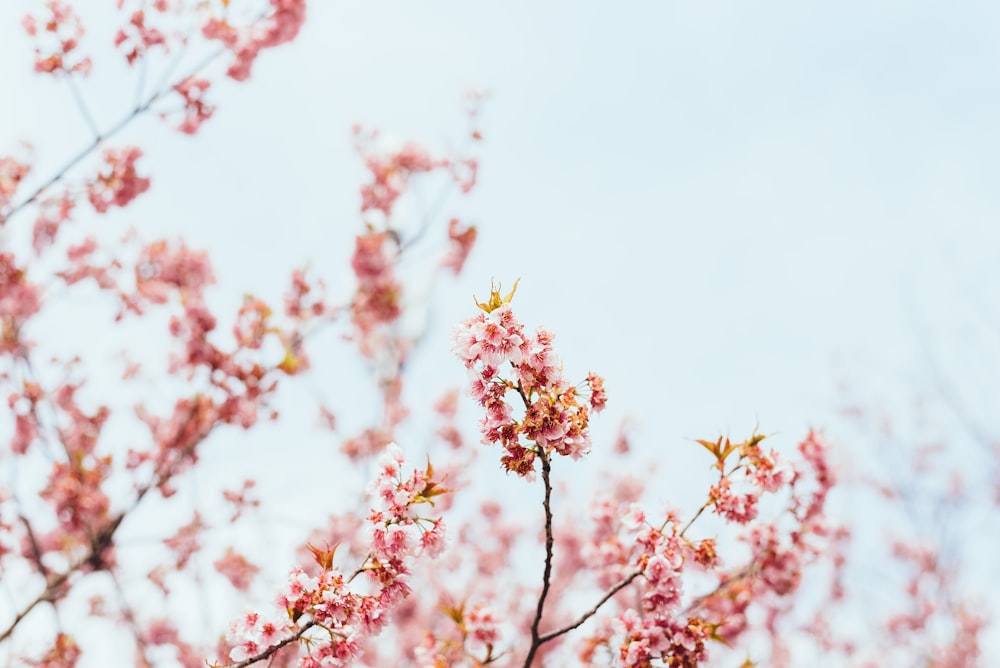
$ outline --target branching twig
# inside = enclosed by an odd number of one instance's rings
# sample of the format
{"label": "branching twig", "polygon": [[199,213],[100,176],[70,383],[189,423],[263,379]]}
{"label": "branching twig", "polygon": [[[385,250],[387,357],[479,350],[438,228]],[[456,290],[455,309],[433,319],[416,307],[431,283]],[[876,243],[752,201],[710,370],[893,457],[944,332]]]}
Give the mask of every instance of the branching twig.
{"label": "branching twig", "polygon": [[[210,430],[202,434],[198,434],[193,444],[164,471],[141,489],[129,509],[122,511],[102,530],[92,537],[90,548],[85,555],[72,564],[63,572],[47,581],[45,589],[17,615],[7,628],[0,635],[0,644],[10,637],[20,622],[39,604],[56,598],[58,590],[67,582],[72,575],[87,565],[99,566],[101,562],[101,554],[110,546],[115,533],[129,512],[135,509],[148,492],[164,482],[171,476],[179,463],[183,460],[184,454],[188,453],[209,434]],[[180,427],[174,439],[175,447],[180,441],[188,425],[194,417],[195,412],[193,408],[184,423]]]}
{"label": "branching twig", "polygon": [[[64,179],[70,170],[90,155],[106,141],[115,136],[135,119],[149,110],[153,104],[173,90],[173,85],[160,87],[143,102],[135,107],[115,125],[104,133],[96,132],[94,140],[79,153],[68,161],[58,172],[36,188],[26,199],[13,206],[7,214],[5,220],[8,220],[23,209],[36,201],[47,190]],[[199,72],[223,53],[226,49],[218,49],[203,60],[186,75],[180,78],[180,81]]]}

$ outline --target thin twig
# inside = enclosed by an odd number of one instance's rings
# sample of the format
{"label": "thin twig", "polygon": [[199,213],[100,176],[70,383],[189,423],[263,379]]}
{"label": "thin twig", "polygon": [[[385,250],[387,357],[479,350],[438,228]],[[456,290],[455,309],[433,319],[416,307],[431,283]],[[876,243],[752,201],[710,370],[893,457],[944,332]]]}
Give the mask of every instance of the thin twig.
{"label": "thin twig", "polygon": [[550,641],[572,630],[576,629],[597,613],[599,609],[617,593],[629,585],[641,574],[641,570],[637,570],[612,587],[593,607],[586,612],[575,622],[567,626],[543,635],[539,639],[539,645]]}
{"label": "thin twig", "polygon": [[432,206],[423,215],[414,236],[402,243],[399,249],[400,254],[405,250],[416,244],[426,233],[430,227],[432,222],[438,215],[449,198],[454,189],[455,181],[450,179],[441,190]]}
{"label": "thin twig", "polygon": [[101,133],[95,120],[82,96],[81,92],[75,82],[74,78],[71,74],[66,77],[68,84],[78,108],[85,122],[91,131],[95,138],[100,137]]}
{"label": "thin twig", "polygon": [[680,537],[684,536],[686,532],[693,524],[702,514],[707,508],[711,506],[713,502],[709,500],[699,508],[699,509],[695,514],[688,522],[681,531],[679,535]]}

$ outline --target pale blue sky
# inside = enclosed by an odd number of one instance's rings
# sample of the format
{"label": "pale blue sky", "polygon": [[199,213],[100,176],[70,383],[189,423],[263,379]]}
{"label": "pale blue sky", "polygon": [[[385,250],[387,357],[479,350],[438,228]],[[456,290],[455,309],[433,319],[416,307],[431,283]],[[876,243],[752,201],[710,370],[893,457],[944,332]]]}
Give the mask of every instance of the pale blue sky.
{"label": "pale blue sky", "polygon": [[[691,438],[760,428],[794,439],[810,425],[830,426],[839,403],[835,382],[843,375],[858,384],[905,384],[902,374],[921,365],[915,324],[948,338],[956,304],[982,304],[997,282],[998,81],[1000,8],[991,3],[668,3],[399,2],[312,2],[307,26],[295,44],[261,56],[249,85],[221,84],[213,93],[220,110],[194,140],[164,131],[154,119],[138,123],[122,136],[142,144],[154,188],[123,215],[149,234],[181,235],[214,252],[221,293],[278,293],[290,268],[308,259],[342,292],[350,288],[345,264],[357,226],[359,164],[350,147],[350,126],[356,121],[441,148],[462,137],[461,96],[472,85],[493,93],[484,114],[481,184],[474,198],[451,207],[480,225],[480,242],[463,276],[435,306],[427,348],[414,370],[441,386],[463,382],[462,370],[445,356],[447,333],[494,276],[507,283],[523,278],[516,302],[525,323],[544,323],[555,332],[569,373],[597,370],[607,375],[610,403],[602,429],[608,437],[622,414],[638,418],[640,443],[677,453]],[[77,150],[87,134],[64,87],[32,76],[17,19],[29,2],[0,5],[0,70],[8,100],[0,110],[0,147],[26,136],[37,143],[40,174]],[[132,80],[101,60],[86,97],[105,127],[129,107]],[[97,22],[89,39],[108,39],[114,25]]]}

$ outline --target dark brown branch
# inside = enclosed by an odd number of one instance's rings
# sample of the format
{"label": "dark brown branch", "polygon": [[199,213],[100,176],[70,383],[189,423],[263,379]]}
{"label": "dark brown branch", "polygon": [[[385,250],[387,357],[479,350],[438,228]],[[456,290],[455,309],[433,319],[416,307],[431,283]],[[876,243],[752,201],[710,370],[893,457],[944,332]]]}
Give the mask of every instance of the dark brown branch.
{"label": "dark brown branch", "polygon": [[545,559],[542,589],[538,600],[535,617],[531,627],[532,643],[524,663],[524,668],[529,668],[542,641],[539,631],[544,609],[544,605],[551,585],[552,564],[554,543],[553,532],[553,520],[551,506],[551,462],[544,448],[539,448],[539,454],[542,464],[542,474],[545,490],[544,502],[545,522]]}

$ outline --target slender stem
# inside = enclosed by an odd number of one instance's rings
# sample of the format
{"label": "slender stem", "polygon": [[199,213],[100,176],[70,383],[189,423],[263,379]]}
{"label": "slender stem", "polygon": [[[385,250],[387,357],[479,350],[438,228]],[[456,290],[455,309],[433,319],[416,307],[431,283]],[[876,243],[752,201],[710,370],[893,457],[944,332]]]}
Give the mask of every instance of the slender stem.
{"label": "slender stem", "polygon": [[72,74],[68,74],[66,79],[75,101],[85,122],[91,131],[95,138],[100,136],[100,132],[96,122],[81,94],[79,89]]}
{"label": "slender stem", "polygon": [[713,502],[710,500],[704,503],[695,514],[688,522],[680,532],[679,536],[683,537],[687,531],[707,508],[711,506]]}
{"label": "slender stem", "polygon": [[542,589],[538,600],[535,617],[531,627],[532,643],[524,663],[524,668],[529,668],[542,641],[539,631],[544,609],[544,605],[551,585],[552,562],[554,542],[553,533],[553,520],[551,508],[551,462],[544,448],[539,448],[539,454],[542,464],[542,474],[545,490],[544,502],[545,522],[545,559]]}
{"label": "slender stem", "polygon": [[37,598],[18,614],[7,629],[2,633],[0,633],[0,642],[2,642],[8,638],[23,618],[27,616],[37,605],[47,600],[46,595],[50,592],[50,588],[47,586],[45,593]]}
{"label": "slender stem", "polygon": [[349,584],[360,574],[365,571],[365,566],[372,555],[370,551],[364,558],[358,568],[350,575],[346,581],[347,584]]}

